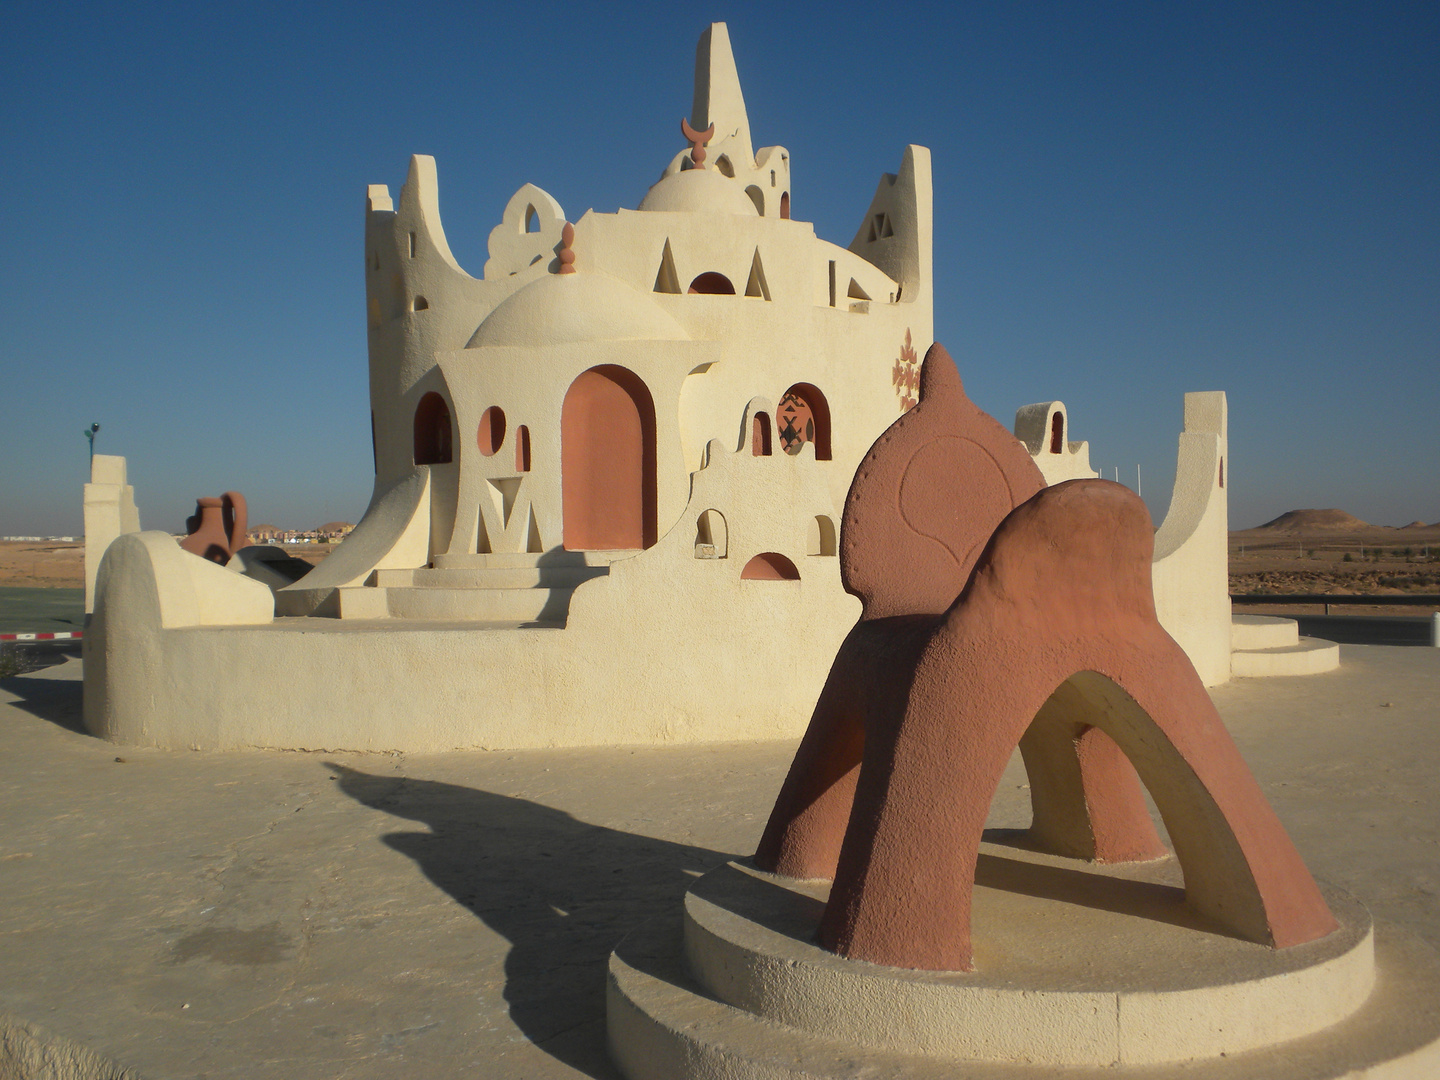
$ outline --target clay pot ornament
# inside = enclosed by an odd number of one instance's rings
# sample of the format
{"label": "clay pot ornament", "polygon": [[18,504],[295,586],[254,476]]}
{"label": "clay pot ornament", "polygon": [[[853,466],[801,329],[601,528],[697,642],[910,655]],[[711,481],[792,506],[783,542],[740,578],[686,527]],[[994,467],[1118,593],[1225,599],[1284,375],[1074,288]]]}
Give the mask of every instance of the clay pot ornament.
{"label": "clay pot ornament", "polygon": [[222,565],[226,564],[235,552],[248,545],[246,500],[239,492],[229,491],[218,497],[202,497],[197,499],[196,512],[185,522],[190,533],[179,542],[182,549]]}

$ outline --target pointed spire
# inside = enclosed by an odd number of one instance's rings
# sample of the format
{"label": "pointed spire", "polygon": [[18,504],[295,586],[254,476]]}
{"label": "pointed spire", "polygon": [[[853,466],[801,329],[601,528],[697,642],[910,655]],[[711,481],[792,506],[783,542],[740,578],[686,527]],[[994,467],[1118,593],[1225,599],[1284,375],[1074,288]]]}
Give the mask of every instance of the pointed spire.
{"label": "pointed spire", "polygon": [[746,168],[754,168],[754,157],[748,118],[726,24],[719,22],[713,24],[701,35],[696,52],[694,94],[690,123],[698,132],[713,124],[715,128],[714,142],[727,144],[727,151],[733,159],[742,159]]}

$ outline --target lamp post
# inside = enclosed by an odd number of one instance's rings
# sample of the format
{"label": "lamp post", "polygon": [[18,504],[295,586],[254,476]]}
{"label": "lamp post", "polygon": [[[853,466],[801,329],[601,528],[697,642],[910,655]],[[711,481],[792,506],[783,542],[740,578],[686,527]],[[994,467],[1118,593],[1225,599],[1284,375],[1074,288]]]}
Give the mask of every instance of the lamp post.
{"label": "lamp post", "polygon": [[94,422],[90,427],[83,432],[89,444],[89,450],[90,462],[93,471],[94,443],[95,437],[101,426],[98,422]]}

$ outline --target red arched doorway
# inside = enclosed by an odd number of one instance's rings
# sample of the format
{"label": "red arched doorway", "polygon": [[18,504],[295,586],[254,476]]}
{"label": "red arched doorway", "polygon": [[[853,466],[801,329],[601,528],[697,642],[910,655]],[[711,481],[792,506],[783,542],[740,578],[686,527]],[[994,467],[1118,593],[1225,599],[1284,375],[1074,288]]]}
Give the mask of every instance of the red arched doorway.
{"label": "red arched doorway", "polygon": [[562,410],[562,473],[563,545],[568,550],[640,549],[655,544],[657,535],[654,401],[644,383],[632,371],[608,364],[582,373],[567,391]]}

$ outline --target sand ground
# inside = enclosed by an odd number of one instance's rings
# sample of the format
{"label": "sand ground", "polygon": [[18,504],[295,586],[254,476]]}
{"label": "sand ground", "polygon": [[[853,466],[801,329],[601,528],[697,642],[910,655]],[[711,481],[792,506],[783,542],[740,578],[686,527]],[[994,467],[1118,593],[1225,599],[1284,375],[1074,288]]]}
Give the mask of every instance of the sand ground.
{"label": "sand ground", "polygon": [[[79,724],[81,663],[74,660],[0,683],[0,1052],[0,1075],[118,1077],[152,1080],[390,1080],[394,1078],[616,1078],[604,1048],[605,962],[610,949],[630,930],[675,920],[687,883],[722,860],[752,851],[793,753],[795,742],[430,755],[162,751],[114,746],[84,734]],[[1238,680],[1212,692],[1227,725],[1313,872],[1361,898],[1378,917],[1440,945],[1440,648],[1344,647],[1341,670],[1311,677]],[[992,827],[1024,827],[1029,813],[1024,771],[1013,761],[991,805]],[[91,1072],[7,1073],[3,1055],[29,1048],[92,1063]]]}

